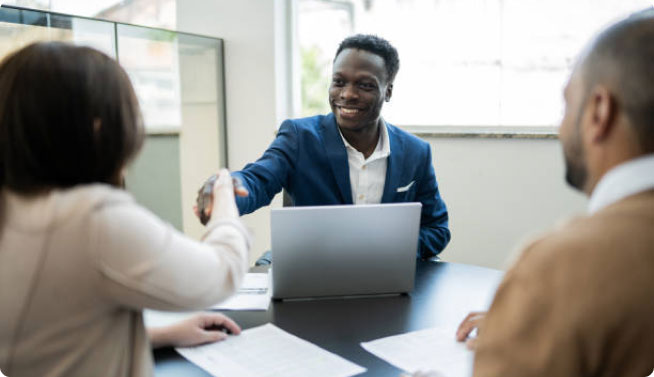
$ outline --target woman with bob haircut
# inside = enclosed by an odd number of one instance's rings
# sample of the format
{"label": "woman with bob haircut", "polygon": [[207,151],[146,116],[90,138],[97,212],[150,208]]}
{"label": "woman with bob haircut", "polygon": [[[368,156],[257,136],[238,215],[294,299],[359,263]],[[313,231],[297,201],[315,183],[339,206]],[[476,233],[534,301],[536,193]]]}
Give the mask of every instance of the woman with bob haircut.
{"label": "woman with bob haircut", "polygon": [[153,369],[150,345],[190,345],[223,339],[224,332],[210,329],[216,325],[237,334],[240,330],[233,321],[219,314],[198,315],[177,325],[150,331],[150,342],[142,318],[142,309],[175,310],[194,310],[207,308],[232,294],[240,284],[247,269],[249,241],[247,232],[239,220],[231,178],[226,170],[221,171],[213,190],[212,215],[201,243],[188,238],[139,205],[121,188],[125,168],[138,152],[143,142],[144,132],[135,93],[125,72],[113,59],[94,49],[55,42],[32,44],[10,55],[0,65],[0,369],[9,376],[151,376]]}

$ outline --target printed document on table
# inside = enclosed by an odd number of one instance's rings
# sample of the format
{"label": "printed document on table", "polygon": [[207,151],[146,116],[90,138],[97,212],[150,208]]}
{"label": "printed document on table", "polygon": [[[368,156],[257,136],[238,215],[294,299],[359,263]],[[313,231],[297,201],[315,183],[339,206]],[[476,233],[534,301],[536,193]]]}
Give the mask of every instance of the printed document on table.
{"label": "printed document on table", "polygon": [[210,308],[216,310],[267,310],[269,306],[271,298],[271,291],[269,288],[269,275],[266,273],[247,273],[244,279],[242,286],[235,295],[216,305]]}
{"label": "printed document on table", "polygon": [[240,335],[234,336],[229,336],[226,340],[206,345],[175,349],[183,356],[213,375],[218,377],[271,377],[275,376],[294,377],[312,376],[317,377],[349,377],[366,371],[366,369],[355,364],[300,338],[288,333],[269,323],[258,327],[242,331]]}
{"label": "printed document on table", "polygon": [[413,373],[419,370],[425,371],[430,370],[437,371],[444,377],[471,377],[474,353],[466,348],[465,343],[455,341],[455,328],[432,328],[360,343],[362,347],[376,356],[409,373]]}

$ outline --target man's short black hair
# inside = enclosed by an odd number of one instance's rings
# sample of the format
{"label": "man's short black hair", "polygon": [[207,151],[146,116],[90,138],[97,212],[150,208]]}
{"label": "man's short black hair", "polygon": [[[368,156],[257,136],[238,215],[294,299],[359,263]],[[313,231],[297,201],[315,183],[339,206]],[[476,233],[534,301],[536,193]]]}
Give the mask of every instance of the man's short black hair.
{"label": "man's short black hair", "polygon": [[628,118],[645,152],[654,153],[654,14],[650,9],[636,14],[615,24],[604,31],[596,38],[582,64],[582,73],[587,91],[594,85],[599,84],[608,85],[613,92],[620,108]]}
{"label": "man's short black hair", "polygon": [[24,194],[34,194],[56,188],[65,188],[87,183],[104,183],[120,186],[124,166],[136,155],[142,145],[144,134],[138,103],[128,76],[115,60],[92,48],[75,46],[59,42],[44,42],[30,45],[8,56],[0,65],[0,187]]}
{"label": "man's short black hair", "polygon": [[359,34],[345,38],[340,44],[335,55],[334,61],[344,49],[357,49],[367,51],[383,58],[385,64],[387,75],[387,82],[392,83],[399,69],[399,56],[397,50],[386,40],[375,35]]}

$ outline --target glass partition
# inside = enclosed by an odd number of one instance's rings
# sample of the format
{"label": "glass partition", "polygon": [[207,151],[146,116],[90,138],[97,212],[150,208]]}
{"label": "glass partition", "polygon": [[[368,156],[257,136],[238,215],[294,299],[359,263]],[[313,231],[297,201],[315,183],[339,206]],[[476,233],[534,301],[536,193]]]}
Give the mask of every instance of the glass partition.
{"label": "glass partition", "polygon": [[72,17],[38,11],[10,8],[3,6],[0,10],[0,57],[4,57],[11,52],[36,41],[60,41],[89,46],[102,51],[112,57],[116,58],[116,50],[113,23],[103,21]]}
{"label": "glass partition", "polygon": [[138,97],[148,136],[142,153],[130,168],[126,179],[127,187],[140,202],[179,229],[193,236],[200,236],[202,229],[192,212],[195,193],[203,180],[222,166],[226,166],[224,89],[223,66],[223,41],[219,39],[165,30],[21,8],[2,6],[0,10],[0,59],[20,48],[36,41],[61,41],[96,48],[117,59],[129,75]]}
{"label": "glass partition", "polygon": [[147,29],[140,27],[125,25],[117,25],[118,54],[121,65],[126,69],[138,96],[145,123],[148,128],[162,132],[181,129],[181,108],[180,77],[177,33],[164,30]]}

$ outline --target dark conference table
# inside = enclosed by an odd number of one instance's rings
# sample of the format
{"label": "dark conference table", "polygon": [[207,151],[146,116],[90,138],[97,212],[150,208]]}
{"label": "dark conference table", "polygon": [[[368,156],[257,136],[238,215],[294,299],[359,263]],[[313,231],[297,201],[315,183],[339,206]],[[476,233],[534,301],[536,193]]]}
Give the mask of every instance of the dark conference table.
{"label": "dark conference table", "polygon": [[[470,310],[486,310],[503,275],[501,271],[469,265],[434,261],[417,261],[415,288],[409,295],[353,298],[336,298],[294,301],[272,301],[267,311],[232,311],[224,313],[232,318],[244,329],[261,325],[270,322],[284,330],[366,368],[367,372],[356,376],[399,376],[400,370],[364,350],[359,343],[389,336],[439,326],[455,327]],[[155,350],[155,376],[162,377],[167,376],[206,377],[211,375],[183,358],[171,348]]]}

